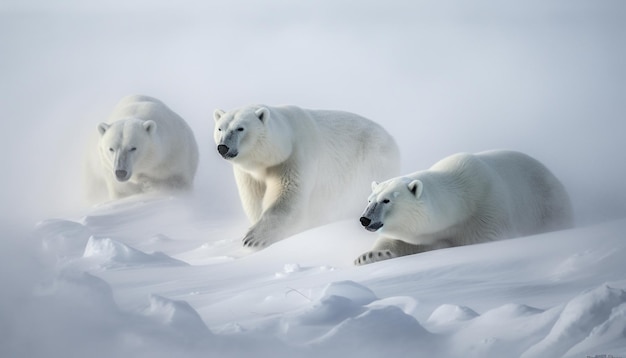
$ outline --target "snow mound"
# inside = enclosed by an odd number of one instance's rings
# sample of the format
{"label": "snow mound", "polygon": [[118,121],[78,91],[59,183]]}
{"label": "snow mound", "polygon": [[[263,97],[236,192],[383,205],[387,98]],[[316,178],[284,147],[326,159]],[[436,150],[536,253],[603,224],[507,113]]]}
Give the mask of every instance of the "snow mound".
{"label": "snow mound", "polygon": [[560,314],[558,319],[547,336],[539,342],[527,350],[522,356],[527,358],[536,357],[555,357],[564,355],[569,349],[586,338],[593,332],[599,332],[595,328],[603,325],[610,326],[611,317],[620,317],[620,310],[613,310],[626,303],[626,292],[604,285],[582,294],[569,301]]}
{"label": "snow mound", "polygon": [[467,321],[479,316],[475,311],[468,307],[449,304],[444,304],[435,309],[428,319],[427,322],[428,324],[438,326],[447,325],[460,322]]}
{"label": "snow mound", "polygon": [[364,286],[352,281],[340,281],[338,282],[333,282],[327,285],[323,291],[322,296],[324,298],[328,298],[334,296],[339,296],[344,297],[359,305],[365,305],[377,300],[377,298],[373,291]]}
{"label": "snow mound", "polygon": [[93,236],[90,237],[83,254],[83,258],[89,259],[97,263],[100,267],[107,268],[134,266],[149,266],[153,265],[166,266],[186,266],[187,264],[159,252],[148,254],[136,249],[116,241],[109,238],[100,238]]}
{"label": "snow mound", "polygon": [[543,310],[521,304],[516,304],[510,303],[496,308],[489,311],[480,316],[479,320],[484,321],[491,321],[498,322],[504,319],[511,320],[529,316],[537,314],[544,312]]}
{"label": "snow mound", "polygon": [[[413,356],[419,351],[422,355],[429,354],[428,349],[438,350],[436,337],[423,328],[415,318],[406,314],[396,306],[390,306],[367,310],[359,315],[348,319],[335,327],[322,337],[312,343],[312,347],[324,351],[332,352],[333,356],[344,356],[379,357],[382,349],[386,355]],[[384,346],[381,350],[380,342],[384,342]],[[424,343],[428,340],[428,348]]]}
{"label": "snow mound", "polygon": [[363,312],[364,308],[348,298],[339,296],[332,295],[332,296],[322,298],[292,320],[299,325],[326,325],[335,324],[359,314]]}
{"label": "snow mound", "polygon": [[[385,351],[399,354],[413,352],[424,339],[431,339],[435,337],[423,328],[414,317],[405,312],[414,309],[417,304],[412,297],[390,297],[380,300],[370,288],[348,280],[332,282],[324,287],[319,298],[312,301],[309,305],[282,319],[283,340],[292,343],[296,342],[320,355],[329,354],[333,356],[375,356],[380,353],[380,342],[385,342]],[[420,351],[424,351],[423,346]]]}
{"label": "snow mound", "polygon": [[51,297],[59,301],[64,301],[72,305],[76,309],[83,308],[86,310],[92,309],[96,307],[101,310],[117,312],[118,308],[114,300],[113,291],[110,285],[105,281],[100,278],[85,272],[78,272],[71,270],[65,270],[60,272],[56,278],[49,283],[39,286],[35,291],[36,295],[42,297]]}
{"label": "snow mound", "polygon": [[[613,354],[615,357],[623,355],[624,351],[618,351],[619,347],[626,339],[626,304],[621,304],[613,309],[610,316],[606,321],[594,328],[587,338],[568,351],[567,357],[575,357],[591,355],[595,352],[604,352],[607,354]],[[616,347],[616,352],[611,352],[611,347]]]}
{"label": "snow mound", "polygon": [[338,282],[333,282],[325,286],[319,299],[311,303],[311,305],[299,311],[287,321],[291,325],[305,326],[308,325],[330,326],[341,322],[351,317],[357,316],[367,309],[363,306],[376,300],[377,298],[373,292],[368,288],[352,281],[342,281]]}
{"label": "snow mound", "polygon": [[80,255],[83,251],[89,237],[93,235],[92,231],[84,225],[75,221],[59,219],[47,219],[36,224],[36,232],[42,239],[43,248],[48,252],[53,253],[60,257],[74,257]]}
{"label": "snow mound", "polygon": [[414,316],[416,313],[418,306],[418,302],[415,298],[407,296],[392,296],[375,301],[365,306],[372,309],[376,308],[380,308],[388,306],[395,306],[401,309],[405,313],[409,315]]}
{"label": "snow mound", "polygon": [[203,321],[198,313],[185,301],[172,300],[158,295],[152,294],[149,299],[149,306],[141,312],[142,315],[163,326],[168,327],[182,336],[193,338],[198,338],[210,335],[210,331]]}

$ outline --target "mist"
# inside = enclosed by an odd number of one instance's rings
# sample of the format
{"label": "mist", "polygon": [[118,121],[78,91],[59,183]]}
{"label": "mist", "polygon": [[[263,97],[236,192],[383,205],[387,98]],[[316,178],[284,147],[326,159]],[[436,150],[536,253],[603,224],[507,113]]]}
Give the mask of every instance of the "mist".
{"label": "mist", "polygon": [[[41,219],[78,216],[91,208],[83,200],[83,159],[93,142],[97,123],[104,121],[118,100],[131,93],[158,97],[186,120],[194,130],[201,153],[193,200],[199,216],[243,219],[230,164],[221,159],[213,146],[213,109],[229,109],[251,103],[292,104],[308,108],[333,109],[355,112],[382,124],[396,138],[401,150],[404,173],[425,169],[449,154],[507,148],[524,152],[546,164],[569,190],[579,226],[626,217],[626,140],[626,1],[459,1],[306,1],[160,1],[56,2],[8,0],[0,5],[0,104],[3,181],[0,187],[0,273],[5,294],[0,303],[0,322],[17,323],[22,312],[37,330],[32,336],[43,337],[53,332],[48,325],[37,326],[49,316],[61,322],[65,313],[78,312],[66,322],[67,339],[82,326],[106,320],[97,313],[100,302],[74,308],[80,288],[65,289],[69,297],[25,300],[50,274],[55,258],[45,256],[30,233]],[[11,333],[18,335],[31,329],[22,323]],[[113,331],[118,323],[105,321],[104,328]],[[61,309],[42,310],[41,303]],[[44,318],[28,314],[32,309]],[[5,336],[6,343],[18,337]]]}
{"label": "mist", "polygon": [[139,93],[158,97],[184,117],[193,128],[201,148],[201,162],[196,184],[198,198],[217,211],[240,214],[230,168],[218,158],[212,145],[212,111],[217,108],[229,109],[249,103],[284,104],[353,111],[381,123],[395,136],[402,150],[404,173],[424,169],[448,154],[502,148],[524,151],[544,162],[568,187],[581,223],[623,216],[626,212],[626,193],[623,189],[626,89],[624,3],[615,2],[564,1],[550,4],[483,1],[470,5],[459,2],[392,2],[383,6],[375,2],[322,2],[294,4],[285,1],[210,3],[188,1],[173,6],[167,3],[111,3],[89,6],[77,3],[56,4],[9,2],[2,5],[0,28],[1,114],[6,127],[2,132],[4,177],[2,216],[35,219],[78,211],[82,206],[82,159],[98,122],[104,120],[118,99],[128,94]]}

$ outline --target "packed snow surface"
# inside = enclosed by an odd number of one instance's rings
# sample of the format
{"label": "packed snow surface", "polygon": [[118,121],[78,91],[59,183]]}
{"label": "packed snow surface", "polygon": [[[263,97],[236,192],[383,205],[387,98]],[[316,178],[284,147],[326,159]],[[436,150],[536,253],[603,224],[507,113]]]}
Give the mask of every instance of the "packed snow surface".
{"label": "packed snow surface", "polygon": [[[267,356],[344,356],[423,355],[485,357],[575,357],[599,354],[626,355],[626,239],[626,219],[563,231],[485,244],[440,250],[359,267],[352,266],[353,257],[369,246],[375,238],[352,221],[339,222],[297,235],[256,253],[243,250],[239,237],[246,223],[200,218],[186,210],[186,198],[134,198],[102,205],[79,218],[46,220],[38,224],[37,230],[50,275],[34,287],[34,298],[14,305],[16,311],[43,310],[29,315],[31,322],[21,322],[18,326],[43,322],[53,316],[67,324],[66,331],[53,332],[70,342],[61,345],[61,339],[40,340],[36,346],[26,347],[22,338],[10,340],[3,347],[4,353],[40,353],[51,349],[71,355],[88,349],[87,344],[99,345],[92,356],[128,355],[165,356],[169,354],[246,356],[253,352]],[[35,325],[30,335],[41,339],[47,332]],[[87,335],[85,340],[74,340],[66,335]]]}

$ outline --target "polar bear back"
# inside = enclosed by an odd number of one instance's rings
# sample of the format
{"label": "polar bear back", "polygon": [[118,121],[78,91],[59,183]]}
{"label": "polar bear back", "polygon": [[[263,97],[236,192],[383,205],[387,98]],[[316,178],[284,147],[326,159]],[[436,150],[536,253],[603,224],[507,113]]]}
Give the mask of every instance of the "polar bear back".
{"label": "polar bear back", "polygon": [[[312,218],[317,218],[317,223],[323,223],[330,220],[328,206],[330,197],[335,205],[332,212],[336,218],[348,218],[359,212],[363,199],[367,194],[373,180],[380,181],[396,175],[400,172],[400,157],[399,150],[392,136],[380,125],[370,120],[355,114],[347,112],[330,110],[307,110],[307,114],[315,124],[320,141],[317,147],[318,168],[322,168],[317,174],[312,196],[309,204]],[[290,120],[300,120],[293,116]]]}
{"label": "polar bear back", "polygon": [[[359,115],[342,111],[309,109],[293,106],[249,105],[226,112],[218,109],[214,113],[215,122],[214,137],[219,154],[232,163],[243,208],[253,225],[250,236],[255,236],[255,242],[273,242],[284,238],[292,233],[333,221],[353,217],[357,214],[373,180],[381,181],[399,174],[399,151],[394,139],[381,126]],[[288,215],[288,222],[278,223]]]}
{"label": "polar bear back", "polygon": [[511,224],[513,231],[519,236],[529,235],[571,227],[573,223],[571,205],[567,192],[562,184],[547,167],[537,160],[525,154],[519,152],[498,150],[479,153],[475,156],[485,163],[500,177],[505,187],[505,191],[500,194],[506,197],[504,201],[512,219]]}
{"label": "polar bear back", "polygon": [[[462,153],[450,156],[435,164],[428,172],[447,172],[463,184],[458,186],[463,192],[461,196],[478,204],[474,207],[476,212],[470,213],[475,220],[468,221],[465,227],[460,227],[460,231],[473,232],[475,223],[483,221],[492,221],[491,231],[500,238],[524,236],[571,227],[573,223],[570,199],[562,183],[541,163],[528,155],[516,151],[494,150],[475,154]],[[469,241],[479,242],[487,239],[484,235],[489,234],[484,232]]]}

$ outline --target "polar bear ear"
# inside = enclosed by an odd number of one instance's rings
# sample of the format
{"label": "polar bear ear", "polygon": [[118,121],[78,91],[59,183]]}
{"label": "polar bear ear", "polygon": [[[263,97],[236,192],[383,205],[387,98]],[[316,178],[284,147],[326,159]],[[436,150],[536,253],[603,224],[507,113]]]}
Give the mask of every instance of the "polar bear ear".
{"label": "polar bear ear", "polygon": [[420,197],[423,191],[423,183],[419,180],[413,180],[408,184],[408,188],[410,192],[416,196],[416,199]]}
{"label": "polar bear ear", "polygon": [[213,114],[214,120],[217,122],[225,113],[225,111],[220,109],[216,109]]}
{"label": "polar bear ear", "polygon": [[143,122],[143,126],[146,131],[151,134],[155,132],[157,128],[157,126],[155,122],[151,120],[147,120]]}
{"label": "polar bear ear", "polygon": [[256,116],[263,122],[266,122],[269,117],[269,109],[264,107],[261,107],[255,111]]}
{"label": "polar bear ear", "polygon": [[104,135],[105,132],[110,128],[110,124],[104,123],[105,122],[98,124],[98,126],[97,127],[100,134],[100,135]]}
{"label": "polar bear ear", "polygon": [[375,181],[372,181],[371,186],[371,190],[374,191],[376,187],[377,187],[379,183]]}

